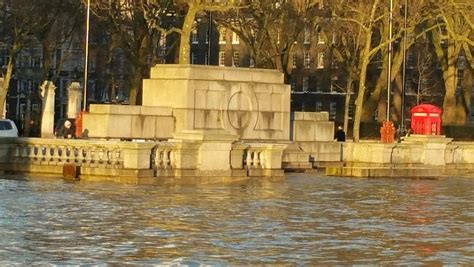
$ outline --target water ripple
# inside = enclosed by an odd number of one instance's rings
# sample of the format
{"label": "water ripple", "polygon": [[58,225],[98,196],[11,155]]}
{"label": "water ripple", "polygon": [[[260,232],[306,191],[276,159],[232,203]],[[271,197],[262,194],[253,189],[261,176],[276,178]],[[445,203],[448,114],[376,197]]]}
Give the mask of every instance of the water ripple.
{"label": "water ripple", "polygon": [[293,174],[288,176],[286,182],[274,183],[251,182],[233,186],[165,187],[92,183],[69,183],[57,180],[31,181],[0,180],[0,265],[44,264],[49,265],[142,265],[146,266],[165,265],[213,266],[266,264],[327,265],[355,264],[368,265],[468,265],[474,262],[474,213],[473,180],[456,178],[424,181],[381,179],[375,180],[338,178]]}

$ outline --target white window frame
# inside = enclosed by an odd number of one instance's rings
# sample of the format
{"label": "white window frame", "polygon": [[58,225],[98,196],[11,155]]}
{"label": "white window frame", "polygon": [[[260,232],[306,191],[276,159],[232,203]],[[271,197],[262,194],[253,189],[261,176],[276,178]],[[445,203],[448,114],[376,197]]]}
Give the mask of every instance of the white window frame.
{"label": "white window frame", "polygon": [[310,66],[311,61],[310,56],[310,55],[309,51],[306,51],[305,49],[304,54],[304,66],[305,68],[309,68]]}
{"label": "white window frame", "polygon": [[219,30],[219,44],[226,44],[226,28],[224,27],[220,27]]}
{"label": "white window frame", "polygon": [[198,31],[199,30],[195,29],[191,32],[191,43],[194,44],[199,44]]}
{"label": "white window frame", "polygon": [[234,32],[232,32],[232,44],[238,44],[240,43],[240,39],[238,35]]}
{"label": "white window frame", "polygon": [[324,69],[324,52],[319,52],[318,55],[318,59],[317,68],[320,69]]}
{"label": "white window frame", "polygon": [[226,55],[225,51],[220,51],[219,54],[219,66],[225,66],[225,55],[226,57],[225,53]]}
{"label": "white window frame", "polygon": [[240,66],[240,53],[238,51],[234,51],[233,54],[233,66],[238,67]]}
{"label": "white window frame", "polygon": [[308,76],[304,76],[303,79],[302,86],[303,92],[308,92],[309,90],[309,78]]}
{"label": "white window frame", "polygon": [[311,31],[309,27],[305,27],[304,30],[304,39],[303,43],[306,44],[310,44],[311,42]]}

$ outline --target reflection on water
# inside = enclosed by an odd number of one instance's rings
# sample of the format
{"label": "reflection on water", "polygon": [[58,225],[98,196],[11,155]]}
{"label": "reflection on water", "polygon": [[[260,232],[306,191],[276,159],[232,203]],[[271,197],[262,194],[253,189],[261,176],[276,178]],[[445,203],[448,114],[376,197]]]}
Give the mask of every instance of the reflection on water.
{"label": "reflection on water", "polygon": [[207,264],[219,265],[232,264],[264,264],[285,263],[330,265],[343,263],[362,264],[472,264],[474,260],[474,180],[456,178],[444,180],[406,180],[384,179],[373,180],[324,177],[297,174],[288,176],[286,182],[270,183],[249,182],[241,185],[191,187],[169,187],[90,183],[70,183],[56,180],[40,181],[0,180],[0,265],[12,263],[89,264],[112,263],[153,264],[182,264],[186,265]]}

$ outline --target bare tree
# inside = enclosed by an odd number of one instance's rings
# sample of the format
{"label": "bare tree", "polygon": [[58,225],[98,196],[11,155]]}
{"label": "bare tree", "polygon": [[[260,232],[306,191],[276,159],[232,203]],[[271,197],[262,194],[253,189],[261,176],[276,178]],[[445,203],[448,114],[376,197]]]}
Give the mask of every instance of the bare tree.
{"label": "bare tree", "polygon": [[438,61],[443,71],[444,86],[445,92],[442,118],[444,124],[465,124],[469,108],[470,99],[465,99],[465,97],[470,98],[470,89],[466,86],[462,86],[463,90],[463,94],[456,95],[459,81],[461,77],[458,74],[458,60],[460,55],[464,54],[469,57],[472,48],[474,44],[474,30],[473,26],[474,8],[472,1],[462,0],[444,0],[440,1],[434,1],[431,6],[434,19],[433,24],[437,23],[439,26],[437,30],[432,31],[432,42],[434,46]]}
{"label": "bare tree", "polygon": [[297,43],[305,30],[314,31],[322,19],[315,12],[319,6],[319,0],[307,1],[280,1],[259,0],[255,1],[251,1],[248,7],[231,11],[227,14],[217,17],[217,21],[222,25],[236,33],[249,49],[254,66],[261,68],[268,68],[277,69],[285,74],[285,80],[290,80],[292,69],[292,55]]}
{"label": "bare tree", "polygon": [[31,41],[34,33],[41,25],[36,23],[37,15],[39,14],[38,9],[39,7],[31,0],[15,0],[17,1],[5,2],[0,3],[3,5],[0,11],[0,45],[6,46],[7,56],[7,62],[2,68],[3,84],[0,88],[0,111],[3,112],[6,98],[9,88],[10,81],[13,74],[13,67],[17,56],[21,49]]}
{"label": "bare tree", "polygon": [[[109,50],[119,49],[122,51],[128,63],[128,74],[127,79],[130,85],[129,99],[129,103],[133,105],[137,104],[137,96],[141,89],[142,81],[149,73],[149,55],[152,54],[155,47],[153,40],[159,38],[159,32],[153,25],[159,25],[162,17],[166,14],[167,10],[170,6],[170,1],[125,0],[119,1],[97,0],[91,2],[91,8],[96,16],[98,23],[102,24],[110,40]],[[148,19],[153,17],[153,20]]]}

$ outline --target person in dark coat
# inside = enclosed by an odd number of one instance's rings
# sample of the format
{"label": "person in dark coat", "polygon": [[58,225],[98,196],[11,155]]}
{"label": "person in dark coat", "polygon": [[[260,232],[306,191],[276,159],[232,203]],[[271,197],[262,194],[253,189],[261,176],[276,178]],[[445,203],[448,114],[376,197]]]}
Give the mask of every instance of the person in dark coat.
{"label": "person in dark coat", "polygon": [[344,131],[342,127],[343,126],[338,126],[338,128],[335,134],[335,137],[334,137],[336,141],[341,142],[345,142],[346,138],[345,132]]}
{"label": "person in dark coat", "polygon": [[64,123],[64,128],[63,126],[61,136],[66,139],[71,139],[75,138],[75,131],[72,125],[71,121],[67,120]]}

